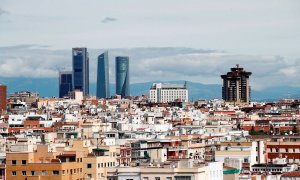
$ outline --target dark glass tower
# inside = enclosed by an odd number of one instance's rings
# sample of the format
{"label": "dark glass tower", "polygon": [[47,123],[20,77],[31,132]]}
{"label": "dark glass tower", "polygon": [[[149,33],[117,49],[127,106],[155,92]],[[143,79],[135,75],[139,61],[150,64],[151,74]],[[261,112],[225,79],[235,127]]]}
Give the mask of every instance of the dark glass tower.
{"label": "dark glass tower", "polygon": [[250,101],[251,87],[250,89],[249,77],[250,77],[252,73],[246,71],[237,64],[236,67],[230,69],[232,70],[226,74],[220,76],[223,80],[222,95],[223,99],[227,102],[240,103],[249,103]]}
{"label": "dark glass tower", "polygon": [[88,55],[87,48],[73,48],[72,51],[73,61],[72,66],[73,64],[73,90],[78,89],[83,92],[84,95],[88,95],[89,93],[89,59]]}
{"label": "dark glass tower", "polygon": [[72,71],[61,71],[63,72],[59,72],[59,97],[62,98],[69,95],[69,91],[70,93],[73,89],[73,84],[72,86],[73,80],[72,75]]}
{"label": "dark glass tower", "polygon": [[98,56],[98,60],[97,75],[97,93],[96,91],[97,98],[106,98],[110,97],[109,86],[109,65],[108,56],[108,52],[104,52],[104,53]]}
{"label": "dark glass tower", "polygon": [[119,56],[117,57],[116,58],[116,94],[121,96],[122,97],[130,96],[129,79],[129,57]]}

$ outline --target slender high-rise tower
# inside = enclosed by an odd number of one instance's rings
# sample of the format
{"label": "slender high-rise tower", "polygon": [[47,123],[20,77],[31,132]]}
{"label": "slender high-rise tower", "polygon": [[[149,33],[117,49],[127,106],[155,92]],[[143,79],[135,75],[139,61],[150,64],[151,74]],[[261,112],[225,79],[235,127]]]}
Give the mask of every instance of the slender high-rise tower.
{"label": "slender high-rise tower", "polygon": [[59,74],[59,97],[62,98],[65,96],[68,96],[71,91],[72,93],[73,88],[73,84],[72,71],[60,71]]}
{"label": "slender high-rise tower", "polygon": [[236,103],[249,103],[250,101],[250,92],[251,90],[249,82],[249,77],[250,77],[252,73],[251,72],[247,72],[237,64],[236,67],[232,68],[231,67],[231,71],[224,75],[220,75],[223,80],[222,95],[223,100],[227,102]]}
{"label": "slender high-rise tower", "polygon": [[119,56],[117,57],[116,58],[116,64],[115,62],[116,70],[116,94],[121,96],[122,97],[130,96],[130,89],[129,84],[130,86],[129,77],[129,57],[123,56]]}
{"label": "slender high-rise tower", "polygon": [[96,92],[97,98],[106,98],[110,97],[109,84],[109,65],[108,56],[108,52],[104,52],[104,53],[98,56],[98,60],[97,75],[97,90]]}
{"label": "slender high-rise tower", "polygon": [[87,50],[87,48],[73,48],[72,51],[73,61],[72,66],[73,64],[73,90],[77,89],[83,92],[84,95],[88,95],[89,93],[89,58]]}

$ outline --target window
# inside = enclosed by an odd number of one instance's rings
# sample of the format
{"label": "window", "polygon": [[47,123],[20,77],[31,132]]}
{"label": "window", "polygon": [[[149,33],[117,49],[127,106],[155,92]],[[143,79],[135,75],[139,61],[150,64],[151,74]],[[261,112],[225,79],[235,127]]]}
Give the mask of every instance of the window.
{"label": "window", "polygon": [[37,174],[37,172],[35,171],[31,171],[31,175],[34,176],[38,175]]}
{"label": "window", "polygon": [[12,171],[12,176],[16,176],[16,171]]}
{"label": "window", "polygon": [[65,175],[65,170],[62,170],[62,175]]}
{"label": "window", "polygon": [[12,160],[12,165],[16,165],[16,160]]}
{"label": "window", "polygon": [[22,160],[22,165],[26,165],[27,160],[26,162],[26,160]]}
{"label": "window", "polygon": [[42,170],[42,174],[41,172],[42,176],[46,176],[46,170]]}
{"label": "window", "polygon": [[244,158],[244,163],[248,163],[248,158]]}
{"label": "window", "polygon": [[287,151],[285,152],[288,152],[288,148],[284,149]]}
{"label": "window", "polygon": [[92,174],[87,174],[88,178],[92,178]]}
{"label": "window", "polygon": [[92,168],[92,164],[88,163],[90,164],[87,164],[87,168]]}
{"label": "window", "polygon": [[175,176],[175,180],[191,180],[191,176]]}
{"label": "window", "polygon": [[160,177],[155,177],[155,180],[160,180]]}
{"label": "window", "polygon": [[143,180],[149,180],[149,178],[147,177],[143,177]]}
{"label": "window", "polygon": [[59,175],[59,171],[57,170],[53,170],[53,174],[54,176],[58,176]]}
{"label": "window", "polygon": [[22,175],[25,176],[26,176],[26,171],[22,171]]}

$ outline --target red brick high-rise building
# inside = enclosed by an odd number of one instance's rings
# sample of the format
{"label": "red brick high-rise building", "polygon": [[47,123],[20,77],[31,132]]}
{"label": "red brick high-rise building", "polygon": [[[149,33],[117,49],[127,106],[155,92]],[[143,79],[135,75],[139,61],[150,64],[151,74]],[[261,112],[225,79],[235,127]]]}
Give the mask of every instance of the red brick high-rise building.
{"label": "red brick high-rise building", "polygon": [[7,109],[7,86],[2,84],[0,84],[0,114],[4,114],[2,113],[5,112]]}
{"label": "red brick high-rise building", "polygon": [[250,77],[252,73],[246,71],[237,64],[236,67],[231,68],[231,71],[226,74],[220,76],[223,80],[222,95],[223,100],[227,102],[235,103],[239,104],[240,103],[249,103],[250,101],[250,92],[251,90],[249,81],[249,77]]}

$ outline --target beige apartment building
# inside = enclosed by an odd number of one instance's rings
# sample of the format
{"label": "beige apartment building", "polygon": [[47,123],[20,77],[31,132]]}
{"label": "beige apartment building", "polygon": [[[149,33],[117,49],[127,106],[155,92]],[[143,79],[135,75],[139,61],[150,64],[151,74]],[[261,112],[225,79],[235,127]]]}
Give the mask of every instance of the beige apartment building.
{"label": "beige apartment building", "polygon": [[54,152],[46,145],[38,145],[36,152],[7,153],[7,179],[28,180],[56,180],[83,179],[84,176],[82,158],[83,160],[83,153],[79,151],[74,151]]}
{"label": "beige apartment building", "polygon": [[92,153],[88,154],[88,156],[84,158],[83,159],[84,167],[83,169],[85,173],[85,179],[96,180],[103,180],[107,179],[107,172],[108,168],[111,168],[117,166],[117,157],[118,153],[117,151],[119,150],[118,146],[102,146],[92,150]]}

